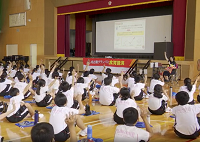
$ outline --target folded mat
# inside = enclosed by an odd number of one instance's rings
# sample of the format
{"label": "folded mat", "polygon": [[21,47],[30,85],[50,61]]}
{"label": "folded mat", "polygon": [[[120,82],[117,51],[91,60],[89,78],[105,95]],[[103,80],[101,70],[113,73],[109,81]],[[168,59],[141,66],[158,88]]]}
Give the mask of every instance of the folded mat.
{"label": "folded mat", "polygon": [[31,100],[33,101],[23,101],[26,103],[35,103],[35,100]]}
{"label": "folded mat", "polygon": [[80,115],[87,116],[88,116],[100,114],[100,112],[98,112],[91,110],[91,114],[89,115],[82,114]]}
{"label": "folded mat", "polygon": [[[137,122],[135,126],[139,128],[145,128],[145,123],[143,122]],[[150,127],[153,127],[151,124]]]}
{"label": "folded mat", "polygon": [[[103,142],[103,140],[99,138],[93,138],[89,141],[93,142],[91,141],[96,142]],[[87,138],[85,138],[78,141],[79,142],[88,142]]]}
{"label": "folded mat", "polygon": [[174,118],[176,117],[172,115],[169,117]]}
{"label": "folded mat", "polygon": [[24,121],[25,122],[16,123],[15,125],[22,128],[29,127],[30,127],[34,126],[34,122]]}
{"label": "folded mat", "polygon": [[3,99],[9,99],[13,97],[9,95],[7,95],[3,97],[5,98]]}

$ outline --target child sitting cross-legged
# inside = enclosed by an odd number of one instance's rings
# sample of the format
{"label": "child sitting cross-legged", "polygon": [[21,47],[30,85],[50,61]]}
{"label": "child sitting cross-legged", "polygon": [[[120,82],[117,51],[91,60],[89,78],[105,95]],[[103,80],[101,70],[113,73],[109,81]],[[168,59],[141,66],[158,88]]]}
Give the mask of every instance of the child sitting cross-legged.
{"label": "child sitting cross-legged", "polygon": [[173,108],[172,109],[172,114],[176,115],[175,116],[175,120],[174,131],[179,137],[187,139],[196,139],[200,134],[200,104],[196,104],[192,105],[188,104],[189,98],[190,98],[187,92],[183,91],[181,91],[177,93],[175,98],[179,105]]}
{"label": "child sitting cross-legged", "polygon": [[149,123],[147,119],[147,112],[142,109],[140,109],[141,111],[141,117],[143,120],[145,124],[146,130],[141,129],[136,127],[135,124],[137,123],[139,116],[138,110],[132,107],[128,107],[130,108],[126,108],[123,112],[123,117],[125,124],[126,125],[118,125],[116,128],[114,140],[114,142],[145,142],[149,141],[150,138],[153,133],[152,128],[151,128]]}
{"label": "child sitting cross-legged", "polygon": [[76,114],[81,114],[85,113],[84,107],[81,100],[82,99],[82,95],[78,95],[77,98],[77,100],[79,104],[80,109],[79,110],[67,107],[66,108],[67,102],[67,97],[62,93],[60,92],[56,94],[54,101],[56,105],[52,109],[50,115],[49,123],[53,126],[54,132],[54,136],[55,141],[63,142],[67,140],[70,136],[68,125],[65,123],[65,119],[71,114],[77,115],[76,116],[76,123],[78,127],[82,130],[80,133],[81,136],[86,136],[87,134],[87,129],[84,124],[80,117]]}
{"label": "child sitting cross-legged", "polygon": [[131,99],[130,96],[130,92],[128,88],[123,87],[123,89],[122,87],[119,93],[120,94],[116,101],[116,104],[115,104],[117,108],[116,112],[114,114],[114,121],[118,124],[125,124],[124,120],[123,119],[123,110],[124,110],[129,107],[132,107],[137,108],[137,104],[136,104],[135,100]]}

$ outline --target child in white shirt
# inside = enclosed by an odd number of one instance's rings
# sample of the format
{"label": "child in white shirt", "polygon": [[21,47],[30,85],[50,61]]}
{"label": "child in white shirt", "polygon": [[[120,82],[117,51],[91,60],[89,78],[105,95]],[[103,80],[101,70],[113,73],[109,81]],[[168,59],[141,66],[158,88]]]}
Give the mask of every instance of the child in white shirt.
{"label": "child in white shirt", "polygon": [[200,76],[198,76],[194,84],[192,86],[191,81],[191,79],[189,78],[185,78],[184,82],[184,86],[181,86],[179,90],[179,92],[182,91],[184,91],[188,93],[189,95],[189,99],[188,104],[192,104],[191,105],[195,104],[194,99],[194,95],[193,97],[195,90],[196,92],[196,86],[197,82],[200,78]]}
{"label": "child in white shirt", "polygon": [[130,108],[126,108],[123,112],[123,117],[125,124],[126,125],[118,125],[116,128],[114,140],[114,142],[148,142],[150,138],[153,133],[153,131],[147,119],[147,112],[146,112],[142,110],[141,112],[141,116],[145,124],[146,130],[146,131],[142,129],[138,128],[135,126],[133,126],[137,123],[139,115],[137,109],[132,107],[128,107]]}
{"label": "child in white shirt", "polygon": [[114,114],[114,121],[118,124],[125,124],[124,120],[123,119],[123,112],[126,108],[131,107],[137,108],[137,106],[136,102],[132,99],[130,97],[130,92],[128,88],[123,87],[123,89],[122,87],[119,93],[120,94],[116,101],[116,102],[115,106],[117,107],[116,112]]}
{"label": "child in white shirt", "polygon": [[96,80],[97,80],[97,76],[95,75],[94,74],[95,69],[94,71],[94,69],[90,69],[89,73],[90,72],[89,76],[93,79]]}
{"label": "child in white shirt", "polygon": [[58,91],[60,85],[59,74],[58,72],[53,72],[52,75],[52,79],[49,79],[48,82],[48,86],[49,84],[50,83],[55,80],[56,80],[53,85],[49,88],[49,92],[53,92],[51,93],[56,94]]}
{"label": "child in white shirt", "polygon": [[164,82],[159,80],[160,79],[160,75],[157,73],[156,72],[153,76],[153,79],[151,80],[149,90],[148,90],[150,94],[152,94],[154,90],[155,85],[160,84],[162,86],[164,86]]}
{"label": "child in white shirt", "polygon": [[[53,126],[54,130],[54,137],[55,141],[65,141],[70,137],[69,133],[69,129],[66,123],[65,124],[65,119],[71,114],[78,115],[76,114],[81,114],[85,113],[84,107],[81,100],[81,95],[78,95],[77,100],[79,103],[80,108],[79,110],[66,107],[67,102],[67,98],[66,97],[63,93],[59,92],[60,93],[57,93],[54,100],[56,105],[52,109],[50,115],[49,123]],[[87,134],[87,129],[84,124],[80,117],[78,116],[76,116],[76,123],[78,127],[82,130],[80,134],[82,136],[86,136]]]}
{"label": "child in white shirt", "polygon": [[189,98],[190,98],[187,92],[183,91],[181,91],[176,94],[175,98],[179,105],[173,108],[172,109],[172,114],[176,115],[175,116],[174,132],[180,137],[182,138],[189,139],[196,139],[200,134],[200,104],[196,104],[192,105],[188,104]]}
{"label": "child in white shirt", "polygon": [[[115,105],[116,99],[118,98],[119,94],[118,94],[120,90],[119,89],[119,88],[111,86],[112,80],[111,78],[106,77],[104,80],[104,85],[101,86],[99,93],[99,102],[103,105],[111,106]],[[122,79],[120,76],[120,89],[122,86]]]}
{"label": "child in white shirt", "polygon": [[169,98],[166,92],[165,92],[160,84],[156,84],[158,85],[155,85],[154,90],[153,92],[155,92],[151,95],[150,96],[148,102],[148,109],[151,113],[156,115],[160,115],[164,114],[167,106],[167,100],[169,100]]}
{"label": "child in white shirt", "polygon": [[8,79],[7,78],[7,73],[6,72],[2,72],[1,74],[0,72],[1,77],[0,75],[0,96],[4,96],[9,95],[9,92],[12,87],[12,85],[11,87],[12,81]]}
{"label": "child in white shirt", "polygon": [[137,76],[137,72],[135,71],[134,71],[130,74],[130,78],[129,76],[128,79],[126,81],[128,84],[128,88],[130,88],[134,83],[135,85],[135,77]]}
{"label": "child in white shirt", "polygon": [[140,77],[142,76],[138,75],[135,77],[135,84],[132,85],[130,89],[132,99],[134,97],[135,100],[138,101],[142,100],[143,98],[144,92],[146,95],[145,88],[146,83],[147,79],[147,76],[145,76],[145,80],[144,83],[141,83],[142,78]]}
{"label": "child in white shirt", "polygon": [[46,81],[44,79],[40,79],[38,82],[38,84],[36,92],[34,93],[35,95],[35,101],[37,106],[41,107],[45,107],[51,104],[52,100],[55,98],[55,94],[54,94],[50,92],[49,93],[49,88],[51,88],[51,86],[56,82],[55,78],[47,87],[46,85]]}

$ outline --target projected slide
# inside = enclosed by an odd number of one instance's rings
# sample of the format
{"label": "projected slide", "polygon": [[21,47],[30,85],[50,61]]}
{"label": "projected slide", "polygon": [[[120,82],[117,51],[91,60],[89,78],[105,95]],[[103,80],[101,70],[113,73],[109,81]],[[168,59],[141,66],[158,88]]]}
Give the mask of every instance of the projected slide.
{"label": "projected slide", "polygon": [[143,20],[133,20],[129,21],[115,22],[115,27],[114,34],[115,32],[114,39],[114,49],[117,50],[145,50],[145,19],[141,19]]}

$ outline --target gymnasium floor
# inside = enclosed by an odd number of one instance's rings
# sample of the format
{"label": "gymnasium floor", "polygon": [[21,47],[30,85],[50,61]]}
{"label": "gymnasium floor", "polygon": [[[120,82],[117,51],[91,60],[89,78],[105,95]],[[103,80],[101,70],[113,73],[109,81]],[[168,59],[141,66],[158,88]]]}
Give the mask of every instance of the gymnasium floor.
{"label": "gymnasium floor", "polygon": [[[91,106],[91,110],[96,110],[94,111],[100,112],[100,114],[91,116],[81,116],[86,126],[87,125],[92,125],[93,129],[93,137],[97,138],[101,138],[106,142],[112,142],[114,138],[115,131],[116,125],[112,118],[113,118],[113,114],[116,110],[115,106],[110,107],[106,106],[102,106],[97,102],[93,102],[89,105]],[[200,138],[193,140],[189,140],[181,139],[176,136],[173,131],[174,119],[170,117],[171,113],[165,113],[164,115],[160,116],[151,115],[150,118],[151,125],[153,126],[153,130],[154,134],[152,138],[151,137],[150,142],[159,142],[163,141],[178,142],[200,142]],[[9,123],[5,118],[4,120],[0,122],[0,134],[5,138],[4,140],[8,142],[27,142],[31,141],[30,138],[30,133],[31,127],[25,128],[20,128],[16,126],[12,123]],[[49,115],[50,111],[49,109],[36,107],[36,105],[32,104],[33,108],[37,110],[41,113],[45,115],[44,116],[40,121],[41,122],[46,121],[48,122],[50,114]],[[173,87],[173,92],[177,92],[179,88],[184,83],[181,81],[177,84],[172,85]],[[136,103],[140,106],[143,106],[147,108],[147,99],[143,99],[143,100]],[[196,101],[196,95],[198,94],[198,90],[196,90],[194,97]],[[24,120],[31,121],[32,121],[30,117],[28,117]],[[170,87],[166,83],[165,87],[166,89]],[[176,105],[176,102],[173,98],[173,105]],[[77,128],[76,128],[77,134],[80,130],[81,129]],[[85,99],[84,104],[85,104],[89,101]],[[78,139],[82,139],[84,137],[81,137],[77,136]],[[32,100],[31,98],[28,100]],[[5,100],[3,101],[7,101],[9,100]]]}

